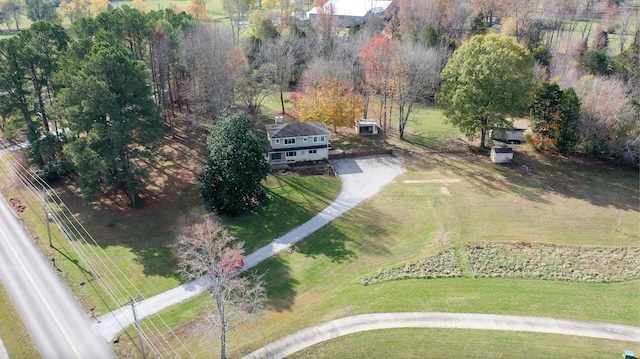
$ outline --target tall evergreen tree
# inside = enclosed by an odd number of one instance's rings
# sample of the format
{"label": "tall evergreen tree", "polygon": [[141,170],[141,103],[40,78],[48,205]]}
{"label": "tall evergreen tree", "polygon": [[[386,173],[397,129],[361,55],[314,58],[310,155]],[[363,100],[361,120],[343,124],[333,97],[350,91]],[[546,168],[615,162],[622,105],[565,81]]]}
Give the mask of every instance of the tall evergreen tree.
{"label": "tall evergreen tree", "polygon": [[538,137],[540,147],[548,149],[556,149],[563,153],[568,153],[572,151],[576,144],[579,136],[580,108],[580,102],[575,92],[572,88],[562,91],[556,83],[541,83],[536,90],[531,110],[532,126],[533,131]]}
{"label": "tall evergreen tree", "polygon": [[65,88],[60,91],[59,100],[72,129],[77,135],[67,148],[73,153],[81,190],[90,200],[99,194],[102,188],[120,188],[124,190],[132,205],[136,207],[138,193],[145,187],[146,173],[139,163],[143,158],[150,158],[151,150],[161,140],[163,124],[151,95],[150,88],[147,83],[146,69],[142,63],[132,59],[131,54],[122,48],[103,43],[96,43],[90,51],[75,67],[68,66],[63,73],[63,80]]}
{"label": "tall evergreen tree", "polygon": [[269,166],[265,159],[265,146],[251,131],[254,125],[254,121],[243,113],[223,114],[214,127],[208,141],[208,153],[207,162],[201,179],[200,193],[210,207],[218,213],[225,215],[239,215],[254,207],[266,198],[266,191],[261,181],[265,179],[269,170]]}

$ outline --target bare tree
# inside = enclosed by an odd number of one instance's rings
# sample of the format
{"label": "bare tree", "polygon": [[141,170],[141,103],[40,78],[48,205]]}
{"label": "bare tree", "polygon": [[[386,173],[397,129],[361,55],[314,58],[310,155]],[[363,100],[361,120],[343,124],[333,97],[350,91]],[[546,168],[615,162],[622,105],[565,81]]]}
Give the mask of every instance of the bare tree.
{"label": "bare tree", "polygon": [[171,42],[170,33],[171,29],[169,23],[165,22],[157,25],[154,32],[151,34],[150,49],[150,67],[156,101],[162,109],[165,120],[169,122],[170,133],[174,136],[174,101],[176,86],[172,86],[172,74],[175,75],[176,59],[175,52]]}
{"label": "bare tree", "polygon": [[446,15],[447,22],[445,28],[445,33],[453,39],[458,39],[462,38],[465,32],[465,25],[472,13],[471,5],[467,2],[463,0],[452,0],[446,2],[447,6]]}
{"label": "bare tree", "polygon": [[619,30],[617,32],[619,37],[620,45],[620,53],[624,50],[626,46],[626,37],[630,34],[630,30],[634,19],[637,20],[640,15],[640,11],[635,11],[631,9],[627,8],[621,12],[618,19]]}
{"label": "bare tree", "polygon": [[319,30],[321,49],[321,54],[326,58],[330,57],[333,51],[335,36],[336,38],[338,30],[336,22],[335,7],[334,0],[319,0],[317,8],[317,26]]}
{"label": "bare tree", "polygon": [[537,0],[504,0],[502,3],[502,13],[505,18],[510,17],[514,20],[515,24],[514,32],[518,43],[521,43],[525,33],[529,30],[539,5]]}
{"label": "bare tree", "polygon": [[222,0],[222,4],[223,8],[228,14],[232,31],[233,38],[236,43],[240,43],[240,35],[241,31],[244,27],[243,25],[243,21],[246,17],[247,13],[253,4],[253,0]]}
{"label": "bare tree", "polygon": [[296,48],[305,41],[297,35],[293,34],[286,37],[282,36],[274,39],[269,39],[264,41],[260,49],[259,57],[261,62],[271,64],[273,71],[273,81],[277,86],[279,91],[282,113],[285,114],[284,99],[283,92],[287,89],[292,79],[294,70],[296,69]]}
{"label": "bare tree", "polygon": [[436,0],[400,0],[398,3],[399,6],[398,17],[400,21],[400,31],[403,37],[410,39],[417,39],[418,35],[427,24],[432,24],[435,28],[439,24],[439,20],[443,14],[439,14]]}
{"label": "bare tree", "polygon": [[349,37],[336,39],[332,54],[327,58],[317,57],[310,61],[306,69],[302,75],[301,81],[303,86],[316,86],[323,80],[331,78],[346,82],[352,87],[359,89],[364,79],[362,69],[358,61],[358,53],[365,42],[369,40],[371,33],[359,31],[357,34]]}
{"label": "bare tree", "polygon": [[238,241],[217,222],[207,217],[203,222],[189,225],[177,239],[177,254],[179,261],[178,271],[184,279],[191,280],[206,277],[208,285],[209,296],[215,301],[215,309],[206,314],[200,322],[202,330],[207,331],[216,330],[220,336],[220,359],[226,359],[226,336],[228,332],[257,314],[266,299],[266,293],[261,276],[250,279],[238,274],[243,265],[243,256],[244,252],[243,243]]}
{"label": "bare tree", "polygon": [[632,100],[624,81],[613,77],[589,77],[582,78],[576,85],[576,92],[580,95],[582,106],[582,135],[585,151],[593,155],[601,157],[613,157],[624,163],[637,164],[640,156],[640,117],[638,107]]}
{"label": "bare tree", "polygon": [[426,101],[432,98],[436,91],[438,82],[440,81],[440,74],[445,63],[446,56],[435,47],[427,48],[419,45],[415,45],[404,43],[400,48],[393,62],[393,72],[395,79],[396,93],[396,97],[398,104],[399,135],[401,140],[404,138],[404,134],[410,115],[414,109],[414,105],[419,101]]}
{"label": "bare tree", "polygon": [[188,100],[189,108],[195,115],[198,122],[210,120],[220,114],[222,110],[233,103],[235,83],[236,77],[234,73],[236,69],[231,58],[235,53],[231,35],[222,28],[202,24],[191,27],[180,36],[179,47],[180,62],[185,74],[185,96]]}
{"label": "bare tree", "polygon": [[277,68],[273,63],[268,63],[261,66],[252,66],[248,65],[244,67],[244,70],[240,72],[240,76],[237,82],[235,91],[242,103],[246,105],[249,113],[253,115],[259,113],[262,104],[266,98],[274,94],[278,91],[277,83],[275,83],[277,75]]}

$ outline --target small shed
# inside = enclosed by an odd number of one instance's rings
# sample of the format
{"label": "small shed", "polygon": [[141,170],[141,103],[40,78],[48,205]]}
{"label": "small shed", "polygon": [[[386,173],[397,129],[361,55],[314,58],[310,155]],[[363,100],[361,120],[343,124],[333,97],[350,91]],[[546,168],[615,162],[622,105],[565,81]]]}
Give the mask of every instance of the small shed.
{"label": "small shed", "polygon": [[376,121],[368,120],[358,120],[360,121],[356,121],[355,128],[357,134],[360,135],[376,135],[378,134],[380,129],[375,122]]}
{"label": "small shed", "polygon": [[514,152],[512,148],[504,146],[500,147],[492,147],[490,155],[491,160],[495,163],[510,163],[513,159]]}
{"label": "small shed", "polygon": [[507,129],[505,128],[496,128],[492,129],[490,135],[492,139],[507,143],[524,143],[524,132],[528,129],[524,126],[519,126],[517,125],[512,128]]}

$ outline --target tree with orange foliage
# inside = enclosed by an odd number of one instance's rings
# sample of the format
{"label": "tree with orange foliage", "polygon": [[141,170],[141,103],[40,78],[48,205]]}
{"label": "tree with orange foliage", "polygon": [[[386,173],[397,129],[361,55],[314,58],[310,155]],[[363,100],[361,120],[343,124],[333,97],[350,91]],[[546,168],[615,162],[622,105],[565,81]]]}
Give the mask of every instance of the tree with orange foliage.
{"label": "tree with orange foliage", "polygon": [[392,73],[393,61],[396,56],[396,52],[397,46],[396,42],[382,35],[374,37],[362,47],[358,55],[359,61],[364,68],[365,80],[364,88],[367,90],[367,100],[364,114],[367,118],[369,98],[371,94],[380,95],[380,124],[385,130],[387,126],[387,105],[389,98],[393,97]]}
{"label": "tree with orange foliage", "polygon": [[186,11],[189,15],[193,16],[195,19],[199,20],[203,20],[207,18],[206,9],[205,7],[197,2],[193,1],[195,2],[190,1],[187,6]]}
{"label": "tree with orange foliage", "polygon": [[320,121],[333,127],[335,133],[338,126],[349,126],[353,125],[356,118],[360,118],[364,112],[365,102],[364,98],[345,82],[333,78],[324,79],[316,86],[306,86],[301,93],[294,94],[290,100],[293,104],[298,117],[302,121]]}

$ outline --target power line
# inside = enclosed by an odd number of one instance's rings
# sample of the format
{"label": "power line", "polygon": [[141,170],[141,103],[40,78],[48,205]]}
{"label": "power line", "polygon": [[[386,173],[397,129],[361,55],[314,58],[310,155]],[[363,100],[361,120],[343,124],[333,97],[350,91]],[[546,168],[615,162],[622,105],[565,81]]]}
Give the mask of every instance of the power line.
{"label": "power line", "polygon": [[[38,175],[25,167],[17,161],[10,162],[3,155],[0,158],[5,165],[15,176],[31,196],[44,204],[46,224],[51,219],[57,226],[65,237],[77,256],[87,265],[88,272],[115,306],[134,297],[144,299],[144,297],[131,281],[111,259],[97,242],[73,214],[55,191]],[[143,339],[155,354],[161,357],[165,354],[174,353],[168,357],[175,357],[180,356],[152,320],[142,322],[145,327],[145,331],[139,330],[138,334],[141,341],[141,351],[145,350],[142,343]],[[177,336],[160,315],[156,313],[155,315],[163,325],[178,342],[185,352],[193,358],[193,355]],[[30,207],[35,208],[26,197],[22,196]],[[36,188],[34,182],[43,189],[44,194]],[[0,144],[6,147],[6,141],[0,138]],[[109,310],[111,305],[103,300]],[[120,323],[124,331],[125,326]],[[134,293],[127,289],[132,288]],[[9,174],[5,168],[5,174]],[[48,230],[48,235],[52,234]],[[161,345],[162,349],[156,345]]]}

